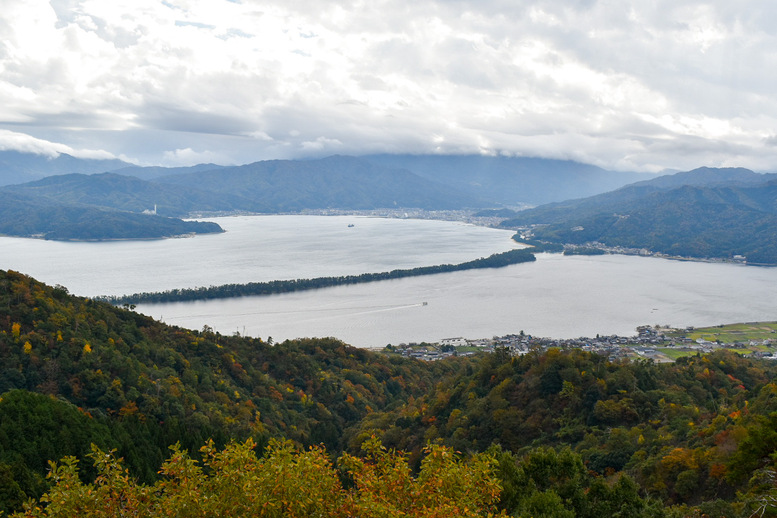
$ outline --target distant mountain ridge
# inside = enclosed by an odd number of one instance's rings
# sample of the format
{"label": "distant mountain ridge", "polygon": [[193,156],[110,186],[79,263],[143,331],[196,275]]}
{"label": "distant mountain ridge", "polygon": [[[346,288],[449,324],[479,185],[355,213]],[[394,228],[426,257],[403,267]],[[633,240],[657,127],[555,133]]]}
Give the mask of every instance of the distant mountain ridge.
{"label": "distant mountain ridge", "polygon": [[[644,173],[615,172],[579,162],[538,158],[468,155],[368,155],[361,157],[329,157],[311,160],[267,160],[239,166],[227,166],[212,164],[200,164],[184,167],[139,166],[118,160],[81,159],[62,153],[57,158],[14,151],[0,151],[0,186],[25,183],[53,175],[70,174],[90,174],[110,172],[151,181],[174,182],[168,177],[245,168],[267,175],[272,171],[277,174],[298,174],[302,171],[318,168],[321,173],[332,178],[331,164],[339,161],[342,168],[353,172],[353,165],[346,164],[346,160],[364,160],[377,167],[395,171],[404,170],[433,183],[416,186],[425,189],[446,187],[452,202],[445,205],[488,207],[534,205],[605,192],[646,177]],[[359,208],[363,208],[376,200],[385,205],[386,200],[370,194]],[[327,205],[337,202],[352,207],[356,204],[354,199],[349,200],[333,197]],[[415,195],[409,201],[419,207],[428,202]],[[267,187],[284,188],[277,179],[267,181]],[[396,195],[400,194],[396,187],[384,182],[380,189],[393,188]],[[298,204],[310,202],[310,198],[300,194]],[[397,182],[408,181],[403,176],[397,176]],[[363,171],[370,175],[370,169],[362,164]],[[277,200],[270,205],[278,206],[283,204]],[[233,188],[229,193],[242,195]],[[444,205],[438,201],[434,205]],[[319,184],[310,187],[323,187]]]}
{"label": "distant mountain ridge", "polygon": [[229,166],[208,163],[206,164],[199,164],[191,166],[172,167],[156,166],[143,166],[127,165],[129,166],[109,171],[111,172],[126,176],[132,176],[140,179],[152,181],[163,176],[167,176],[190,173],[222,169]]}
{"label": "distant mountain ridge", "polygon": [[117,159],[89,159],[79,158],[63,153],[55,157],[38,154],[7,150],[0,151],[0,186],[23,183],[36,180],[47,176],[74,173],[90,174],[95,173],[101,173],[133,165]]}
{"label": "distant mountain ridge", "polygon": [[421,177],[406,170],[384,167],[360,158],[338,155],[316,160],[272,160],[208,171],[160,177],[156,181],[160,183],[197,188],[217,193],[246,197],[265,207],[268,212],[286,212],[310,209],[340,209],[361,210],[383,208],[417,208],[435,210],[475,207],[487,203],[471,195]]}
{"label": "distant mountain ridge", "polygon": [[[0,159],[58,169],[76,168],[82,171],[0,188],[0,203],[5,195],[15,208],[27,207],[31,214],[4,212],[6,218],[38,218],[45,206],[101,209],[92,213],[95,218],[106,218],[109,210],[135,214],[155,208],[158,215],[177,217],[206,212],[295,213],[310,210],[424,209],[433,210],[492,209],[482,213],[495,217],[507,215],[503,206],[519,206],[549,199],[554,202],[516,214],[502,223],[506,228],[543,224],[536,232],[548,240],[574,242],[584,240],[640,247],[697,257],[743,255],[756,262],[777,262],[768,245],[742,244],[744,233],[752,232],[759,240],[769,240],[771,195],[770,180],[777,179],[777,175],[765,175],[741,168],[704,168],[645,180],[644,173],[617,173],[577,162],[518,157],[407,155],[334,156],[309,160],[267,160],[239,166],[204,164],[182,168],[138,167],[119,161],[86,161],[61,154],[57,159],[22,157],[23,153],[0,152]],[[96,219],[74,217],[72,211],[66,220],[85,229],[78,233],[89,234],[88,226],[100,226]],[[103,238],[125,237],[116,224],[125,220],[129,228],[140,222],[111,216],[112,225],[102,227],[116,232]],[[725,240],[721,237],[732,228],[740,228],[739,238]],[[17,221],[0,221],[6,230],[25,227]],[[55,231],[37,229],[34,233],[55,236]],[[114,172],[88,173],[118,165]],[[23,205],[11,194],[24,196]],[[677,229],[687,229],[686,234],[677,234]],[[587,198],[579,197],[590,192],[595,194]],[[623,185],[634,178],[641,181]],[[707,212],[714,205],[717,212]]]}
{"label": "distant mountain ridge", "polygon": [[684,186],[688,185],[710,187],[722,185],[753,185],[766,182],[777,178],[777,174],[761,174],[745,168],[735,168],[731,167],[723,168],[700,167],[689,171],[663,175],[655,178],[630,184],[634,186],[648,185],[653,187],[665,189]]}
{"label": "distant mountain ridge", "polygon": [[602,193],[642,179],[655,177],[648,173],[620,172],[609,171],[592,165],[568,160],[559,160],[529,157],[484,156],[480,155],[384,155],[367,155],[362,158],[383,166],[407,169],[423,177],[491,201],[492,203],[510,206],[535,205]]}
{"label": "distant mountain ridge", "polygon": [[[351,210],[385,208],[457,209],[484,203],[478,199],[405,171],[388,169],[357,158],[336,156],[314,161],[265,161],[243,166],[214,168],[208,164],[198,167],[177,169],[186,173],[160,177],[154,182],[114,173],[58,175],[23,184],[0,187],[0,202],[5,201],[4,210],[0,211],[0,233],[18,236],[39,236],[51,239],[117,239],[163,237],[185,233],[222,231],[218,226],[169,220],[161,215],[184,217],[193,212],[247,212],[264,213],[299,212],[308,209],[342,209]],[[152,218],[138,213],[153,209],[155,213]],[[155,176],[168,171],[154,171]]]}
{"label": "distant mountain ridge", "polygon": [[703,258],[731,258],[738,255],[745,256],[750,263],[777,264],[777,175],[761,175],[745,169],[722,169],[700,168],[692,171],[632,184],[611,192],[592,197],[547,205],[517,213],[515,217],[502,222],[500,226],[508,228],[535,226],[532,231],[537,239],[572,244],[598,242],[606,245],[646,249],[667,254]]}
{"label": "distant mountain ridge", "polygon": [[603,210],[624,210],[624,205],[653,193],[686,186],[710,187],[719,186],[755,185],[765,183],[771,179],[777,179],[777,175],[769,175],[759,174],[747,169],[739,168],[716,168],[702,167],[690,171],[661,176],[648,180],[632,183],[615,190],[588,197],[584,197],[546,204],[526,211],[517,212],[514,218],[503,223],[507,225],[521,225],[528,221],[535,223],[540,221],[547,222],[555,222],[562,221],[566,218],[579,218],[583,215],[592,215]]}
{"label": "distant mountain ridge", "polygon": [[185,217],[196,211],[245,211],[260,212],[262,207],[251,201],[238,196],[220,194],[188,187],[170,185],[145,181],[133,176],[125,176],[114,173],[102,173],[93,175],[75,174],[52,176],[25,184],[0,187],[0,193],[7,192],[53,200],[59,203],[107,208],[139,213],[156,209],[158,215],[173,217]]}

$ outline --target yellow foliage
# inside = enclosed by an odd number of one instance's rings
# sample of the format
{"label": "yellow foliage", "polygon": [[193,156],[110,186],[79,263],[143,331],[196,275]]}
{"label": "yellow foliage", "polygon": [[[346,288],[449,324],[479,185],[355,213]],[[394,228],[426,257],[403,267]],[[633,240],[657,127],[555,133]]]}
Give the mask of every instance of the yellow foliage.
{"label": "yellow foliage", "polygon": [[[344,455],[338,464],[354,482],[353,488],[343,488],[340,473],[322,447],[299,452],[289,441],[271,440],[264,455],[260,459],[254,452],[255,445],[251,439],[243,443],[233,443],[218,451],[211,440],[202,450],[202,466],[177,445],[171,448],[171,455],[161,468],[163,479],[152,486],[137,484],[111,452],[105,453],[93,446],[92,456],[98,473],[95,483],[85,484],[79,478],[76,458],[67,456],[60,464],[52,463],[48,477],[52,483],[51,489],[36,503],[29,505],[23,515],[27,518],[86,516],[97,518],[123,516],[142,516],[152,518],[191,516],[347,518],[352,516],[437,518],[494,516],[501,488],[495,474],[495,460],[480,453],[466,462],[447,447],[428,446],[418,475],[413,474],[406,455],[387,450],[373,437],[365,443],[367,459]],[[121,410],[126,414],[134,413],[136,409],[130,404]]]}
{"label": "yellow foliage", "polygon": [[31,354],[32,348],[31,342],[27,341],[26,340],[23,346],[23,352],[26,354]]}
{"label": "yellow foliage", "polygon": [[14,322],[11,327],[12,334],[15,340],[18,341],[20,337],[21,325],[21,324]]}
{"label": "yellow foliage", "polygon": [[664,456],[661,462],[665,467],[671,470],[676,469],[693,470],[698,469],[698,463],[694,456],[694,451],[684,448],[675,448]]}

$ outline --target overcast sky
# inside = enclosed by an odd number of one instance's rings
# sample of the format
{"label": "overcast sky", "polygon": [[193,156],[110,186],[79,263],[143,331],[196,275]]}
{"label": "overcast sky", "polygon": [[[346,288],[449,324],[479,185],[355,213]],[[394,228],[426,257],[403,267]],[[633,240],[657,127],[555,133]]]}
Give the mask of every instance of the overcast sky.
{"label": "overcast sky", "polygon": [[143,164],[186,165],[200,162],[243,163],[264,159],[381,152],[414,153],[484,153],[572,159],[620,170],[688,169],[704,165],[777,170],[777,1],[762,0],[692,2],[683,0],[364,0],[3,0],[0,12],[0,148],[119,158]]}

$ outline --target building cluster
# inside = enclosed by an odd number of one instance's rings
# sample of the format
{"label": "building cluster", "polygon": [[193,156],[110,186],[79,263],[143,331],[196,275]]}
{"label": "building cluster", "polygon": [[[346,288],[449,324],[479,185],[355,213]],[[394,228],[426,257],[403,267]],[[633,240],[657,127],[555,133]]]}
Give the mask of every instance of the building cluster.
{"label": "building cluster", "polygon": [[[738,349],[756,346],[777,346],[777,340],[767,340],[745,343],[741,342],[723,343],[711,342],[700,339],[695,340],[685,337],[671,337],[664,334],[665,329],[651,326],[642,326],[637,329],[637,336],[624,337],[615,335],[598,335],[593,338],[584,337],[565,339],[556,339],[536,337],[522,333],[489,338],[467,339],[462,337],[446,338],[434,343],[404,343],[388,348],[403,356],[429,361],[436,361],[447,357],[471,355],[478,351],[489,352],[497,348],[504,348],[514,355],[521,355],[533,350],[543,351],[550,348],[571,349],[580,349],[608,356],[611,360],[631,358],[649,359],[658,362],[669,362],[674,360],[658,349],[669,347],[692,353],[707,353],[720,348],[729,348]],[[773,353],[759,352],[752,356],[777,359]]]}
{"label": "building cluster", "polygon": [[406,208],[395,209],[385,208],[387,209],[354,210],[332,209],[313,209],[301,211],[303,214],[314,215],[350,215],[400,219],[422,219],[463,222],[475,225],[489,227],[496,227],[505,218],[497,216],[478,216],[474,214],[469,210],[433,210]]}
{"label": "building cluster", "polygon": [[569,249],[573,250],[577,248],[598,249],[610,254],[625,255],[634,255],[646,257],[652,257],[700,262],[721,263],[731,263],[746,264],[747,260],[746,256],[740,255],[734,255],[731,259],[721,258],[704,258],[672,255],[643,248],[634,248],[619,246],[609,246],[599,242],[589,242],[582,245],[565,244],[565,249]]}

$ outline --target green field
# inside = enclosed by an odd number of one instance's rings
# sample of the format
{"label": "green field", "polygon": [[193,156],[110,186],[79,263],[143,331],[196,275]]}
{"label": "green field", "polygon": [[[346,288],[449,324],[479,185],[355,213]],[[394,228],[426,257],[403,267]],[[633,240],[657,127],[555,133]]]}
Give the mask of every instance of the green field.
{"label": "green field", "polygon": [[777,341],[777,322],[751,322],[749,323],[739,323],[693,329],[693,331],[687,333],[683,331],[679,331],[675,333],[670,333],[669,336],[676,337],[686,337],[695,340],[700,338],[712,342],[719,341],[723,343],[748,342],[752,340],[759,341],[769,339]]}
{"label": "green field", "polygon": [[[723,344],[741,343],[743,345],[735,349],[729,348],[727,349],[740,354],[749,354],[755,352],[773,352],[777,347],[777,322],[748,322],[722,325],[699,328],[695,328],[690,331],[678,330],[665,333],[668,337],[676,339],[687,338],[694,340],[702,339],[711,342],[719,342]],[[697,354],[697,352],[678,347],[671,347],[658,349],[667,356],[673,359]],[[772,345],[750,345],[750,341],[761,342],[765,340],[772,340]]]}
{"label": "green field", "polygon": [[691,355],[697,353],[694,351],[671,347],[662,347],[656,349],[668,357],[674,360],[678,358]]}

